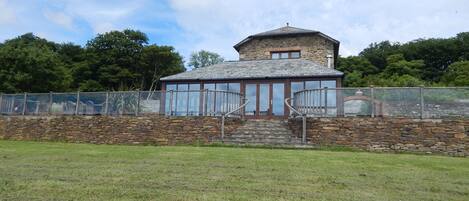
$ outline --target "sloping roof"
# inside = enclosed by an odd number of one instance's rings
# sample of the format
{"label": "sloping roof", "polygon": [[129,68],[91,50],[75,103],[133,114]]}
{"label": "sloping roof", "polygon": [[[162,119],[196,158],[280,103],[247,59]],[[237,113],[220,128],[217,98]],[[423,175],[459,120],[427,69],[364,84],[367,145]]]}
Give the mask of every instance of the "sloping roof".
{"label": "sloping roof", "polygon": [[337,70],[331,69],[312,61],[301,59],[282,59],[278,60],[262,60],[240,61],[230,61],[192,70],[174,75],[165,77],[161,79],[162,81],[181,80],[214,80],[237,79],[251,79],[278,78],[301,77],[323,77],[330,76],[339,77],[343,75],[343,73]]}
{"label": "sloping roof", "polygon": [[234,46],[234,47],[238,52],[240,47],[241,46],[254,38],[260,38],[273,37],[279,36],[300,35],[308,35],[317,34],[331,41],[336,44],[339,44],[339,41],[336,40],[318,31],[299,28],[288,26],[284,26],[286,27],[283,27],[268,31],[249,36],[235,45]]}

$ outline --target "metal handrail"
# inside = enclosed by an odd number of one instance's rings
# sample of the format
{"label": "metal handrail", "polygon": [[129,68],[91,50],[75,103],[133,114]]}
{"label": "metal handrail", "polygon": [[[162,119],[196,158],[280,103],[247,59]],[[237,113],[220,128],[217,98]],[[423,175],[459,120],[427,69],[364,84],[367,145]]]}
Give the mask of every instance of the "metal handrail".
{"label": "metal handrail", "polygon": [[298,111],[292,106],[289,103],[289,101],[292,99],[290,98],[286,98],[284,101],[286,105],[289,109],[295,113],[296,113],[302,117],[302,143],[306,143],[306,114],[302,113]]}
{"label": "metal handrail", "polygon": [[244,104],[243,104],[237,108],[222,115],[221,118],[221,139],[223,143],[224,137],[224,131],[225,117],[245,107],[249,102],[250,101],[246,98],[242,99],[245,101]]}

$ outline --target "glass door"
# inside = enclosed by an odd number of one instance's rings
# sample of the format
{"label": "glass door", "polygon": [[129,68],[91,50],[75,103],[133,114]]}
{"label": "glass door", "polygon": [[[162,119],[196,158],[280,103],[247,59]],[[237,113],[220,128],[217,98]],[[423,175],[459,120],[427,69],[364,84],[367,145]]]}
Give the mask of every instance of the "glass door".
{"label": "glass door", "polygon": [[285,94],[285,87],[284,83],[253,83],[249,84],[246,84],[245,94],[249,102],[246,107],[245,111],[245,115],[257,118],[269,118],[275,116],[284,116],[285,112],[284,100]]}

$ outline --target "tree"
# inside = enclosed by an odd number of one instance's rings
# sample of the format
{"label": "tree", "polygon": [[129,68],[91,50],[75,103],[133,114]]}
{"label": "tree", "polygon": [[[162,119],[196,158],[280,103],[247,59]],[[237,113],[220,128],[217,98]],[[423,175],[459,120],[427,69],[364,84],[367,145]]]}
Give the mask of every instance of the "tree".
{"label": "tree", "polygon": [[448,71],[446,72],[442,78],[442,82],[450,86],[469,86],[469,61],[459,61],[461,62],[456,62],[452,64],[448,67]]}
{"label": "tree", "polygon": [[398,75],[396,76],[409,75],[418,78],[423,67],[424,67],[424,63],[423,60],[417,60],[407,61],[402,54],[393,54],[395,55],[390,55],[387,59],[388,64],[385,68],[383,72],[384,76],[391,76]]}
{"label": "tree", "polygon": [[139,69],[141,66],[140,60],[145,44],[147,44],[148,40],[147,36],[142,32],[133,30],[126,30],[122,31],[112,31],[104,34],[100,34],[86,44],[86,50],[87,64],[78,65],[74,72],[75,76],[80,78],[78,84],[82,90],[92,90],[87,87],[92,79],[98,83],[93,83],[93,88],[102,88],[110,90],[117,90],[127,88],[135,88],[139,86],[139,79],[141,76]]}
{"label": "tree", "polygon": [[384,69],[387,65],[387,63],[386,58],[390,55],[394,54],[399,53],[399,49],[401,45],[398,43],[393,43],[389,41],[382,41],[384,42],[370,44],[369,46],[359,53],[359,56],[363,57],[369,61],[372,65],[376,67],[380,70]]}
{"label": "tree", "polygon": [[142,77],[140,78],[141,82],[140,89],[146,89],[153,90],[161,87],[158,85],[160,78],[166,76],[182,72],[186,71],[185,70],[182,60],[182,56],[175,52],[174,48],[170,46],[163,46],[152,45],[144,47],[142,58]]}
{"label": "tree", "polygon": [[189,65],[190,66],[196,68],[198,68],[212,65],[223,62],[225,60],[219,54],[203,50],[200,51],[192,53],[190,58]]}
{"label": "tree", "polygon": [[367,59],[359,56],[350,56],[345,58],[339,57],[338,63],[337,70],[344,72],[345,76],[344,81],[344,86],[349,87],[362,87],[366,86],[366,82],[364,78],[369,75],[375,74],[379,72],[377,68],[370,63]]}
{"label": "tree", "polygon": [[7,40],[0,48],[0,91],[12,93],[27,92],[36,92],[67,91],[71,80],[68,70],[64,67],[64,63],[60,60],[60,55],[56,52],[58,45],[33,35],[31,32],[11,40]]}

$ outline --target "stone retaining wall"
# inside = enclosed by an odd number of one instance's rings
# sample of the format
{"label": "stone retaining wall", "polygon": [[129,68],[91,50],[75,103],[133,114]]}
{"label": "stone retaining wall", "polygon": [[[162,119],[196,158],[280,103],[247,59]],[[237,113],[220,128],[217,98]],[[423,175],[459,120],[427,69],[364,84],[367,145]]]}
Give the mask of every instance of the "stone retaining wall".
{"label": "stone retaining wall", "polygon": [[[55,141],[82,143],[109,144],[140,144],[165,145],[203,143],[209,143],[211,140],[220,136],[220,119],[213,117],[174,117],[152,116],[143,116],[139,117],[129,116],[114,117],[110,116],[51,116],[45,117],[20,116],[16,117],[0,117],[0,139],[11,140]],[[240,124],[240,120],[234,119],[226,120],[225,128],[226,132],[230,132]]]}
{"label": "stone retaining wall", "polygon": [[[469,156],[469,119],[420,119],[398,118],[307,118],[307,140],[309,144],[318,145],[332,145],[349,146],[372,151],[403,151],[433,153],[440,153],[457,156]],[[301,132],[301,119],[290,119],[289,124],[296,134],[300,136]]]}

